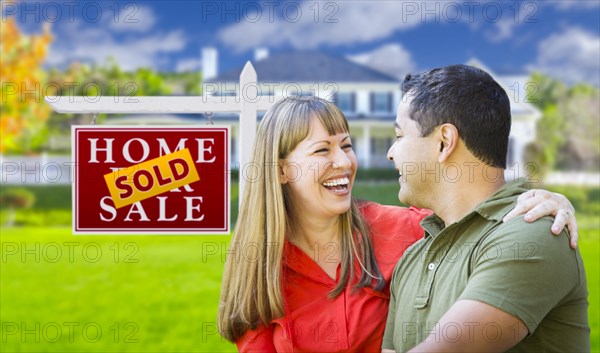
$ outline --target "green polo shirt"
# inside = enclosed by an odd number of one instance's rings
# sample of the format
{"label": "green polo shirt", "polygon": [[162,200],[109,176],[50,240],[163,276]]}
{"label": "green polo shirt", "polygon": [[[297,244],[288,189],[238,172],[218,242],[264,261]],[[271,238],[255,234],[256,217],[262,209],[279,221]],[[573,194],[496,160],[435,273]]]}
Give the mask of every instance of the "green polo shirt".
{"label": "green polo shirt", "polygon": [[[506,184],[461,220],[446,227],[441,219],[434,214],[420,222],[426,233],[425,237],[407,250],[396,267],[392,279],[389,311],[382,348],[405,352],[422,342],[432,333],[441,339],[456,339],[458,324],[448,329],[435,324],[458,300],[473,300],[486,303],[518,318],[528,327],[529,335],[508,352],[590,352],[590,329],[588,323],[588,294],[583,263],[579,251],[570,249],[567,231],[555,237],[550,231],[553,219],[546,217],[532,223],[526,223],[521,216],[504,224],[501,219],[515,206],[518,195],[526,190],[524,181],[517,181]],[[493,323],[480,323],[490,326],[487,331],[491,339],[498,333]]]}

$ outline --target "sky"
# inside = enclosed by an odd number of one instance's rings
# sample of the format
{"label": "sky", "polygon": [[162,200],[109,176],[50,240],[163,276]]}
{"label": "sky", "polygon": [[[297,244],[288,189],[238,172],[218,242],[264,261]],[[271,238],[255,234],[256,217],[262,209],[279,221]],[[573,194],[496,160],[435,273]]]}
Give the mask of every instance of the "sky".
{"label": "sky", "polygon": [[277,1],[71,1],[15,2],[2,0],[2,21],[12,15],[26,33],[36,33],[44,23],[51,23],[54,40],[46,62],[46,66],[63,67],[74,61],[102,63],[111,55],[125,71],[147,66],[159,71],[199,70],[202,47],[215,47],[219,54],[219,72],[243,66],[246,60],[252,60],[255,48],[267,48],[271,54],[283,51],[310,50],[323,51],[343,56],[396,77],[436,67],[465,62],[474,57],[499,74],[522,74],[539,71],[570,83],[587,82],[600,87],[600,0],[522,1],[420,1],[398,0],[377,1],[329,0]]}

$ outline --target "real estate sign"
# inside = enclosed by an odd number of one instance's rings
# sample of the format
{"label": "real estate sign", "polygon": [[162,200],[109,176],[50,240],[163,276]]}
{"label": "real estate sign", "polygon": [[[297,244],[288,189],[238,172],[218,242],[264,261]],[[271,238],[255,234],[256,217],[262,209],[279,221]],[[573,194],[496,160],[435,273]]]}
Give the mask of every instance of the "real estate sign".
{"label": "real estate sign", "polygon": [[228,127],[100,126],[74,126],[72,130],[73,186],[73,233],[78,234],[119,234],[142,233],[175,234],[179,233],[194,234],[220,234],[229,232],[230,213],[229,142],[229,131]]}

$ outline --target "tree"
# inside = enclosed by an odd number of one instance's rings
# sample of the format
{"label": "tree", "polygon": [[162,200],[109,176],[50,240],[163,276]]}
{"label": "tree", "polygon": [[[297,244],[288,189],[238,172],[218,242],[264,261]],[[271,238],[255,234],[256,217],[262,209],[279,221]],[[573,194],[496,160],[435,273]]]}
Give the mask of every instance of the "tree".
{"label": "tree", "polygon": [[562,169],[594,170],[597,171],[600,167],[600,96],[597,88],[584,84],[579,84],[572,87],[569,91],[566,98],[559,103],[559,108],[564,115],[565,123],[565,143],[561,146],[557,160],[557,168]]}
{"label": "tree", "polygon": [[527,148],[526,159],[537,163],[542,175],[552,169],[587,169],[594,170],[600,167],[600,94],[597,88],[584,84],[580,84],[569,87],[557,80],[541,74],[533,74],[532,78],[537,90],[530,92],[536,94],[528,99],[541,110],[543,115],[537,123],[536,141]]}
{"label": "tree", "polygon": [[[124,72],[113,58],[109,58],[104,65],[89,65],[73,62],[65,71],[52,70],[48,81],[54,86],[59,87],[57,95],[64,96],[159,96],[170,94],[171,90],[161,75],[148,68],[140,68],[132,72]],[[88,114],[63,114],[53,113],[49,123],[52,130],[62,130],[69,129],[71,124],[86,124],[90,122],[92,116]],[[98,122],[102,122],[106,117],[105,113],[98,116]]]}
{"label": "tree", "polygon": [[533,74],[531,80],[535,84],[536,90],[530,91],[530,95],[528,101],[533,103],[542,112],[542,116],[538,121],[536,127],[536,140],[526,148],[525,159],[536,164],[539,168],[538,172],[542,178],[546,175],[548,171],[553,169],[556,163],[556,156],[561,146],[565,143],[564,132],[564,117],[558,107],[557,102],[566,94],[567,88],[563,83],[541,74]]}
{"label": "tree", "polygon": [[46,55],[48,46],[52,40],[49,26],[45,26],[42,34],[29,36],[22,34],[13,18],[9,17],[0,22],[0,95],[2,104],[0,106],[0,153],[21,153],[33,151],[44,144],[45,123],[51,112],[50,107],[45,104],[41,96],[45,86],[45,74],[41,67]]}

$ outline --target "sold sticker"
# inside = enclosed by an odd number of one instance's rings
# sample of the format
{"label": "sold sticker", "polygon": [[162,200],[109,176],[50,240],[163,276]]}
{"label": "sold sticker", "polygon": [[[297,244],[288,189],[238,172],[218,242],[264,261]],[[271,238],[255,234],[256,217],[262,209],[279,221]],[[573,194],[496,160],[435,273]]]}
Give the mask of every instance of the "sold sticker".
{"label": "sold sticker", "polygon": [[116,208],[120,208],[134,203],[163,193],[199,180],[199,177],[188,148],[182,150],[104,175],[105,180]]}

